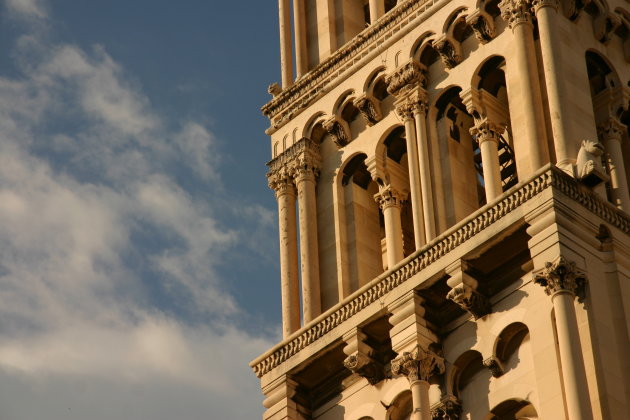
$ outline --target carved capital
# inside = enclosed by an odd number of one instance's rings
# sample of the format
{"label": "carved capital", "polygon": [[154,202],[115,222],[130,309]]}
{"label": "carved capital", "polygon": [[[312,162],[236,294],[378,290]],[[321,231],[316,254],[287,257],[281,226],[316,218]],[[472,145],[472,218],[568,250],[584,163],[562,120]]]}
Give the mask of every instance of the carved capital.
{"label": "carved capital", "polygon": [[473,315],[474,319],[478,319],[490,313],[491,311],[491,306],[487,298],[472,287],[463,283],[456,286],[447,294],[447,298],[451,300],[472,315]]}
{"label": "carved capital", "polygon": [[432,420],[459,420],[461,415],[462,409],[461,404],[457,398],[451,395],[447,395],[438,402],[431,407],[431,414]]}
{"label": "carved capital", "polygon": [[381,381],[384,377],[382,366],[367,355],[361,352],[357,351],[346,358],[343,363],[346,368],[362,377],[366,378],[371,385],[374,385]]}
{"label": "carved capital", "polygon": [[385,81],[387,85],[387,92],[393,95],[397,95],[407,87],[419,86],[424,87],[426,86],[426,72],[414,61],[409,61],[391,74],[386,77]]}
{"label": "carved capital", "polygon": [[436,374],[442,374],[445,369],[443,358],[429,350],[425,350],[418,346],[413,352],[404,352],[403,355],[391,361],[391,370],[394,375],[405,375],[411,384],[417,381],[428,381],[430,377]]}
{"label": "carved capital", "polygon": [[520,24],[532,24],[532,20],[531,5],[529,0],[502,0],[498,6],[500,8],[502,17],[508,24],[511,29]]}
{"label": "carved capital", "polygon": [[491,15],[481,9],[477,9],[470,15],[466,19],[466,21],[470,26],[479,42],[483,44],[487,43],[495,37],[495,33],[494,20]]}
{"label": "carved capital", "polygon": [[345,146],[350,142],[350,138],[344,126],[337,118],[333,116],[329,119],[323,122],[322,125],[328,134],[332,137],[334,142],[339,149]]}
{"label": "carved capital", "polygon": [[394,103],[398,115],[403,122],[413,118],[415,114],[419,114],[423,116],[426,116],[428,109],[428,104],[427,93],[425,89],[420,87],[408,90]]}
{"label": "carved capital", "polygon": [[459,42],[444,37],[440,39],[433,42],[433,46],[440,56],[442,61],[446,67],[450,69],[454,67],[461,62],[462,58],[459,49]]}
{"label": "carved capital", "polygon": [[585,273],[577,268],[574,262],[567,261],[564,257],[560,257],[553,262],[547,262],[544,268],[533,272],[534,282],[544,287],[546,294],[551,296],[557,293],[569,293],[573,295],[579,295],[583,290],[587,281]]}
{"label": "carved capital", "polygon": [[381,189],[378,193],[373,196],[375,200],[383,211],[390,207],[394,207],[401,208],[403,202],[406,198],[406,194],[396,190],[391,185],[387,185]]}
{"label": "carved capital", "polygon": [[470,128],[470,133],[473,137],[480,145],[486,141],[493,141],[498,144],[500,141],[500,137],[501,133],[505,130],[504,126],[497,124],[491,121],[486,118],[481,118],[476,120],[474,126]]}
{"label": "carved capital", "polygon": [[539,10],[544,7],[550,7],[554,9],[554,10],[558,10],[559,6],[559,0],[532,0],[532,8],[535,14],[538,13]]}
{"label": "carved capital", "polygon": [[353,100],[353,104],[360,112],[362,116],[368,125],[371,126],[377,123],[382,117],[379,105],[374,98],[368,97],[367,95],[363,95]]}
{"label": "carved capital", "polygon": [[614,140],[621,141],[628,128],[617,118],[614,117],[609,119],[605,122],[601,124],[597,127],[598,132],[598,136],[601,141]]}
{"label": "carved capital", "polygon": [[268,184],[270,188],[275,191],[276,197],[288,194],[294,195],[296,194],[295,187],[292,177],[289,174],[287,170],[281,171],[271,172],[267,174]]}
{"label": "carved capital", "polygon": [[483,361],[483,365],[490,370],[493,377],[497,378],[503,375],[504,373],[504,369],[502,364],[500,360],[495,356],[491,356]]}

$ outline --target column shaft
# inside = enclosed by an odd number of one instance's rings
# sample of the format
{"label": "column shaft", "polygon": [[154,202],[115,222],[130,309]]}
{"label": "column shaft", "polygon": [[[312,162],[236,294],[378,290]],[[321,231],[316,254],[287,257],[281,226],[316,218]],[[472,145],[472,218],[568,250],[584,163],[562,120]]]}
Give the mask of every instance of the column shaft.
{"label": "column shaft", "polygon": [[411,416],[412,420],[433,420],[430,411],[429,392],[430,384],[426,381],[422,380],[418,380],[410,384],[412,395],[413,412]]}
{"label": "column shaft", "polygon": [[486,197],[486,201],[489,202],[495,198],[502,194],[501,176],[500,171],[497,142],[495,139],[485,139],[479,138],[479,144],[481,152],[483,173]]}
{"label": "column shaft", "polygon": [[623,153],[621,147],[620,139],[616,138],[608,138],[604,140],[604,146],[607,152],[606,159],[610,174],[610,179],[614,204],[616,205],[626,212],[630,212],[630,200],[625,168],[623,158]]}
{"label": "column shaft", "polygon": [[297,245],[296,210],[295,205],[296,199],[294,189],[292,184],[283,189],[278,191],[276,195],[278,204],[279,216],[280,263],[282,308],[283,336],[285,338],[300,328],[300,316]]}
{"label": "column shaft", "polygon": [[307,323],[316,317],[321,313],[320,282],[317,228],[317,216],[315,182],[315,176],[312,170],[306,170],[297,176],[296,181],[298,192],[298,200],[300,232],[300,248],[302,283],[303,313],[304,322]]}
{"label": "column shaft", "polygon": [[281,72],[282,80],[282,87],[285,88],[289,86],[293,83],[293,66],[292,51],[291,28],[290,5],[289,0],[278,0],[279,6],[279,19],[280,41]]}
{"label": "column shaft", "polygon": [[306,32],[306,21],[304,0],[293,0],[294,21],[296,64],[297,77],[300,77],[308,71],[308,52]]}
{"label": "column shaft", "polygon": [[432,177],[431,175],[430,160],[428,145],[428,134],[426,124],[426,108],[423,113],[424,103],[414,109],[414,116],[417,134],[418,152],[418,161],[420,170],[423,210],[424,216],[425,238],[427,242],[435,238],[436,234],[435,217],[434,213],[433,194],[431,181]]}
{"label": "column shaft", "polygon": [[400,206],[394,205],[386,205],[383,209],[386,239],[388,269],[390,269],[397,263],[402,260],[404,255],[403,248],[401,218]]}
{"label": "column shaft", "polygon": [[372,24],[384,14],[384,0],[369,0],[370,20]]}
{"label": "column shaft", "polygon": [[590,412],[590,398],[587,385],[580,342],[574,305],[574,295],[566,291],[561,291],[552,296],[554,308],[559,350],[562,369],[562,374],[565,391],[565,398],[568,417],[571,420],[589,420],[593,418]]}
{"label": "column shaft", "polygon": [[[510,97],[512,104],[509,108],[520,109],[527,118],[521,119],[525,126],[513,128],[526,135],[526,139],[516,138],[514,147],[519,152],[528,153],[530,168],[526,171],[521,171],[521,176],[528,177],[546,163],[546,153],[542,153],[547,147],[546,135],[541,88],[539,79],[533,34],[533,25],[529,22],[518,24],[512,29],[516,43],[515,54],[518,68],[522,72],[518,75],[518,79],[521,83],[519,97]],[[516,142],[525,142],[519,145]]]}
{"label": "column shaft", "polygon": [[410,115],[404,117],[405,130],[406,136],[406,142],[408,157],[408,162],[412,211],[415,247],[417,251],[421,246],[425,244],[425,233],[423,223],[423,205],[421,195],[421,181],[418,166],[418,154],[414,121]]}

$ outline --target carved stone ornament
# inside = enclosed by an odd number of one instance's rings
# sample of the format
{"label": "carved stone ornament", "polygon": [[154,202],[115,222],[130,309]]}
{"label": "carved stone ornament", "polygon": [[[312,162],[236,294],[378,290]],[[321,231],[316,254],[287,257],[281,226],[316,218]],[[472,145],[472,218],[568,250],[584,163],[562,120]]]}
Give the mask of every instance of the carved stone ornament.
{"label": "carved stone ornament", "polygon": [[593,29],[595,38],[602,43],[606,43],[610,41],[614,32],[621,24],[621,20],[619,16],[613,13],[605,12],[601,10],[599,14],[593,21]]}
{"label": "carved stone ornament", "polygon": [[504,373],[504,369],[502,364],[500,360],[495,356],[491,356],[483,361],[483,365],[490,370],[491,373],[493,377],[497,378],[503,375]]}
{"label": "carved stone ornament", "polygon": [[434,42],[433,46],[440,56],[442,61],[447,68],[451,69],[462,61],[461,54],[459,53],[456,41],[451,40],[446,38],[442,38]]}
{"label": "carved stone ornament", "polygon": [[274,191],[277,197],[287,194],[295,195],[296,194],[294,185],[291,176],[285,171],[281,172],[269,173],[267,174],[268,182],[269,187]]}
{"label": "carved stone ornament", "polygon": [[597,141],[587,140],[583,140],[577,157],[576,168],[576,178],[589,187],[593,187],[609,179],[604,170],[601,157],[604,152],[604,148],[602,144]]}
{"label": "carved stone ornament", "polygon": [[554,9],[554,10],[558,10],[559,6],[559,0],[532,0],[532,8],[534,12],[534,13],[538,13],[538,10],[544,7],[550,7]]}
{"label": "carved stone ornament", "polygon": [[476,120],[474,126],[469,129],[470,133],[476,141],[480,144],[486,141],[494,141],[498,144],[500,140],[500,134],[506,129],[500,125],[494,123],[486,118]]}
{"label": "carved stone ornament", "polygon": [[613,117],[608,120],[604,123],[598,126],[598,136],[602,141],[613,140],[621,141],[621,140],[627,129],[627,126],[622,123],[618,118]]}
{"label": "carved stone ornament", "polygon": [[413,85],[418,85],[425,88],[426,82],[426,74],[415,61],[409,61],[394,72],[386,77],[385,81],[387,85],[387,92],[393,95],[398,95],[406,87],[413,87]]}
{"label": "carved stone ornament", "polygon": [[501,11],[501,16],[508,24],[511,29],[512,29],[519,24],[532,24],[532,18],[531,5],[528,0],[502,0],[498,6]]}
{"label": "carved stone ornament", "polygon": [[403,202],[406,198],[406,194],[396,190],[391,185],[387,185],[374,195],[375,200],[383,211],[390,207],[396,207],[401,208]]}
{"label": "carved stone ornament", "polygon": [[328,134],[332,137],[334,142],[339,149],[347,145],[350,141],[349,136],[342,124],[333,115],[333,117],[323,122],[322,125]]}
{"label": "carved stone ornament", "polygon": [[466,22],[470,25],[478,41],[483,44],[487,43],[495,37],[494,19],[485,11],[478,9],[466,18]]}
{"label": "carved stone ornament", "polygon": [[298,176],[311,176],[318,177],[321,164],[321,158],[319,152],[319,145],[307,138],[302,138],[271,161],[267,165],[270,169],[267,175],[269,187],[276,191],[276,196],[285,193],[291,193]]}
{"label": "carved stone ornament", "polygon": [[418,113],[423,116],[426,116],[428,109],[427,95],[425,90],[422,88],[418,88],[396,101],[394,105],[397,113],[403,122],[414,118],[414,114]]}
{"label": "carved stone ornament", "polygon": [[432,420],[459,420],[461,415],[462,409],[461,404],[456,397],[450,395],[441,399],[438,403],[434,404],[431,408],[431,416]]}
{"label": "carved stone ornament", "polygon": [[282,91],[282,89],[279,85],[278,83],[273,83],[268,86],[268,93],[272,95],[274,97],[278,96]]}
{"label": "carved stone ornament", "polygon": [[344,366],[348,369],[362,377],[366,378],[371,385],[374,385],[381,381],[384,377],[383,368],[380,364],[361,352],[355,352],[344,360]]}
{"label": "carved stone ornament", "polygon": [[452,301],[471,314],[476,319],[483,317],[491,312],[491,305],[486,297],[475,290],[470,286],[462,283],[453,288],[447,295],[447,298]]}
{"label": "carved stone ornament", "polygon": [[379,106],[375,99],[371,98],[366,95],[363,95],[353,100],[353,104],[360,112],[362,116],[368,125],[371,126],[377,123],[382,117]]}
{"label": "carved stone ornament", "polygon": [[544,287],[547,295],[553,295],[560,292],[567,292],[577,296],[582,293],[587,281],[585,273],[577,268],[574,262],[567,261],[564,257],[559,257],[555,262],[547,262],[544,268],[533,273],[534,282]]}
{"label": "carved stone ornament", "polygon": [[418,381],[428,381],[430,377],[436,374],[442,374],[445,369],[443,358],[429,350],[425,350],[418,346],[413,352],[404,352],[403,355],[391,361],[391,370],[394,375],[406,375],[410,383]]}

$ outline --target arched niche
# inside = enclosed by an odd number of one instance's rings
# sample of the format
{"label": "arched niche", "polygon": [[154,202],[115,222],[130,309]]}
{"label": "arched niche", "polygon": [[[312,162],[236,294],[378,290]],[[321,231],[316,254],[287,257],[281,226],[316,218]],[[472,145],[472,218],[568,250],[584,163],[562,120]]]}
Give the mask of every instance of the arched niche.
{"label": "arched niche", "polygon": [[386,420],[410,420],[413,410],[412,396],[411,391],[405,391],[400,394],[388,408],[386,416]]}
{"label": "arched niche", "polygon": [[510,399],[500,403],[492,409],[488,415],[483,418],[483,420],[533,420],[538,419],[538,415],[533,405],[529,401],[518,399]]}
{"label": "arched niche", "polygon": [[529,329],[524,323],[516,322],[505,327],[497,338],[494,348],[494,354],[498,359],[501,362],[504,373],[517,368],[521,360],[520,348],[525,344],[529,342]]}

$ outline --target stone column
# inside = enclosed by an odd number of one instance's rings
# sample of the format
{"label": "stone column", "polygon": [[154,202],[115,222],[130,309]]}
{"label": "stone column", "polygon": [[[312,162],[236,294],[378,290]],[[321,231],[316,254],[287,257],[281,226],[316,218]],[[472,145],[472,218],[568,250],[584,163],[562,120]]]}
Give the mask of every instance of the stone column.
{"label": "stone column", "polygon": [[538,23],[539,39],[547,97],[557,165],[565,170],[569,170],[574,162],[577,155],[577,149],[569,143],[577,141],[571,138],[568,124],[573,116],[567,114],[565,102],[567,93],[561,79],[563,75],[562,66],[562,56],[559,45],[559,33],[556,21],[555,23],[558,7],[558,0],[533,0],[533,7]]}
{"label": "stone column", "polygon": [[545,268],[534,272],[534,281],[545,288],[545,292],[550,295],[553,303],[558,341],[558,347],[565,393],[565,401],[569,420],[592,420],[592,414],[585,370],[574,304],[575,297],[579,290],[583,288],[586,282],[585,273],[577,269],[574,263],[559,257],[555,262],[546,264]]}
{"label": "stone column", "polygon": [[381,17],[384,13],[384,0],[369,0],[370,21],[372,24]]}
{"label": "stone column", "polygon": [[293,0],[294,20],[296,63],[297,78],[298,78],[305,74],[308,70],[308,50],[306,32],[306,21],[304,0]]}
{"label": "stone column", "polygon": [[516,65],[520,72],[518,75],[508,75],[508,77],[516,77],[520,82],[520,94],[510,96],[510,110],[520,112],[527,116],[523,120],[525,127],[517,127],[527,138],[516,140],[526,141],[526,148],[530,157],[529,161],[531,166],[528,172],[521,175],[532,174],[546,163],[547,154],[543,153],[547,145],[541,88],[539,79],[533,33],[533,26],[529,0],[502,0],[499,5],[502,16],[508,23],[513,32],[515,44],[514,50]]}
{"label": "stone column", "polygon": [[288,0],[278,0],[279,6],[279,19],[280,41],[281,72],[282,74],[282,88],[289,87],[293,82],[293,65],[292,52],[291,29],[290,4]]}
{"label": "stone column", "polygon": [[404,375],[408,378],[412,395],[413,412],[411,418],[413,420],[432,420],[429,399],[429,379],[432,375],[443,373],[445,368],[443,359],[432,351],[423,349],[419,346],[411,352],[406,352],[396,359],[391,362],[391,370],[394,375]]}
{"label": "stone column", "polygon": [[269,175],[269,185],[275,192],[278,205],[279,223],[280,261],[283,335],[284,339],[300,328],[300,314],[298,268],[297,246],[296,211],[296,197],[295,188],[290,177],[283,172]]}
{"label": "stone column", "polygon": [[406,197],[400,192],[394,189],[391,185],[386,185],[374,197],[383,212],[384,219],[386,240],[388,269],[390,269],[403,259],[404,255],[403,248],[403,240],[401,220],[401,211],[402,203]]}
{"label": "stone column", "polygon": [[435,217],[434,213],[433,194],[431,181],[432,177],[430,165],[430,158],[428,145],[429,139],[426,123],[427,107],[426,94],[419,96],[415,102],[413,110],[414,117],[417,136],[416,137],[418,145],[418,160],[420,172],[425,233],[426,242],[431,241],[436,235]]}
{"label": "stone column", "polygon": [[475,122],[475,126],[470,129],[471,134],[479,144],[481,153],[486,199],[488,203],[495,198],[502,194],[502,184],[498,154],[498,150],[499,134],[502,130],[487,119],[486,117]]}
{"label": "stone column", "polygon": [[318,247],[316,193],[316,178],[318,170],[310,159],[303,159],[297,164],[294,170],[295,181],[298,192],[298,202],[299,226],[302,290],[303,313],[304,323],[308,323],[321,313],[320,282]]}
{"label": "stone column", "polygon": [[397,112],[405,126],[405,134],[408,158],[407,160],[409,172],[410,190],[415,246],[417,251],[421,246],[425,244],[425,232],[423,224],[423,204],[421,196],[421,184],[420,173],[418,167],[418,154],[413,114],[413,107],[405,97],[396,107]]}
{"label": "stone column", "polygon": [[598,133],[605,149],[605,160],[609,171],[612,196],[615,205],[627,212],[630,212],[630,199],[628,191],[628,187],[621,143],[623,135],[628,128],[617,119],[613,117],[598,127]]}

